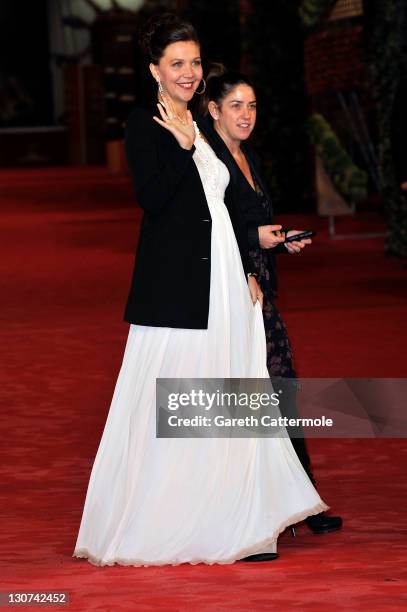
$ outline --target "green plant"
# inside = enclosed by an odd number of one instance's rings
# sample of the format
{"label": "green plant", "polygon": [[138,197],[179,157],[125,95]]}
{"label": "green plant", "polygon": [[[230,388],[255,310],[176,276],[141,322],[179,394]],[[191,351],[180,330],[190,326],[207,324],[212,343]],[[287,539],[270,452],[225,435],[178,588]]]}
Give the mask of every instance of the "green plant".
{"label": "green plant", "polygon": [[321,159],[324,167],[334,184],[340,193],[351,201],[360,201],[366,199],[367,193],[368,176],[366,172],[357,167],[343,147],[329,124],[321,114],[316,113],[310,116],[307,122],[307,132],[309,136],[311,144],[315,146],[317,154]]}
{"label": "green plant", "polygon": [[304,27],[308,29],[312,29],[322,24],[337,1],[338,0],[303,0],[298,10],[299,16]]}
{"label": "green plant", "polygon": [[365,0],[365,30],[367,35],[370,65],[373,84],[373,95],[375,102],[378,126],[380,167],[382,179],[382,194],[388,218],[389,235],[387,240],[386,251],[391,254],[407,258],[407,196],[400,189],[395,176],[391,148],[390,135],[391,115],[395,94],[403,70],[407,61],[407,36],[406,32],[407,22],[407,8],[404,0]]}

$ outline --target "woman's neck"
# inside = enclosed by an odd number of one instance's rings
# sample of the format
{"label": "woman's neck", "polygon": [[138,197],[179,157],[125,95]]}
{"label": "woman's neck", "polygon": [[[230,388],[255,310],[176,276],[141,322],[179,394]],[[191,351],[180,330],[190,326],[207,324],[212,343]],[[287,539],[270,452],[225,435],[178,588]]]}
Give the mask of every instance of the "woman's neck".
{"label": "woman's neck", "polygon": [[[187,118],[187,109],[188,109],[187,105],[188,104],[181,101],[176,101],[171,98],[169,98],[171,103],[172,108],[177,118],[182,122],[186,122]],[[161,102],[161,98],[159,95],[159,102]]]}
{"label": "woman's neck", "polygon": [[178,104],[173,101],[174,109],[178,117],[182,122],[186,122],[187,118],[187,104],[179,103]]}
{"label": "woman's neck", "polygon": [[241,141],[230,138],[219,126],[217,122],[214,123],[215,130],[219,135],[225,143],[233,157],[238,157],[241,155],[241,151],[240,147]]}

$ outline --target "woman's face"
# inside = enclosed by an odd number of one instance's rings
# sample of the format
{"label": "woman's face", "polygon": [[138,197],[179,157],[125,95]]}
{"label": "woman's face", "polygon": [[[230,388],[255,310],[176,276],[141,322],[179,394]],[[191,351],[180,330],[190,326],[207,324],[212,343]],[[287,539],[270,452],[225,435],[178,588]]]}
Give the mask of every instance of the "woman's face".
{"label": "woman's face", "polygon": [[175,102],[182,103],[186,103],[191,100],[203,77],[199,45],[192,41],[181,41],[168,45],[165,49],[164,53],[160,60],[158,65],[150,64],[150,69],[153,75],[156,80],[160,79],[165,93]]}
{"label": "woman's face", "polygon": [[256,123],[256,98],[253,88],[246,84],[240,84],[235,87],[223,100],[218,107],[214,102],[209,102],[209,109],[211,114],[215,121],[215,127],[231,140],[238,141],[246,140],[250,135]]}

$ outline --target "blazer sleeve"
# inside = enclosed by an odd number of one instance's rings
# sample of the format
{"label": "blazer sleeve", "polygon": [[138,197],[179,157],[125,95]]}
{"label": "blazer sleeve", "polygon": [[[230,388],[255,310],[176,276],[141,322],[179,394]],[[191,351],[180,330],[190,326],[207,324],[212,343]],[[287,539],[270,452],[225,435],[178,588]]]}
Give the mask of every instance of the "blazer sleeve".
{"label": "blazer sleeve", "polygon": [[246,275],[255,273],[255,268],[253,263],[249,255],[249,248],[247,242],[246,233],[243,227],[242,229],[241,234],[242,235],[237,237],[239,244],[243,267]]}
{"label": "blazer sleeve", "polygon": [[253,263],[249,255],[249,247],[247,239],[247,231],[245,226],[240,222],[238,226],[235,229],[236,238],[240,252],[243,266],[246,275],[255,273],[255,268]]}
{"label": "blazer sleeve", "polygon": [[229,211],[230,216],[238,245],[240,253],[245,274],[255,273],[255,267],[249,255],[249,248],[247,226],[238,204],[236,189],[236,185],[229,184],[225,194],[225,203]]}
{"label": "blazer sleeve", "polygon": [[125,137],[125,148],[127,161],[133,180],[136,198],[143,209],[151,213],[159,212],[172,198],[184,176],[193,162],[192,157],[195,150],[195,145],[189,150],[182,149],[170,133],[169,147],[163,146],[163,138],[159,131],[164,129],[153,120],[152,114],[137,108],[130,116],[127,123]]}
{"label": "blazer sleeve", "polygon": [[248,242],[249,248],[253,249],[257,249],[260,248],[258,226],[256,223],[249,223],[248,225],[247,223],[248,238]]}

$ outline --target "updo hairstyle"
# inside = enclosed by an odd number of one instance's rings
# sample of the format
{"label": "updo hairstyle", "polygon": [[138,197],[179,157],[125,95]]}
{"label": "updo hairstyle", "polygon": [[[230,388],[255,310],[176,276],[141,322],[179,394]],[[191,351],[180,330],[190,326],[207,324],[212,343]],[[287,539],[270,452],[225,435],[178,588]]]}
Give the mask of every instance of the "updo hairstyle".
{"label": "updo hairstyle", "polygon": [[173,43],[184,41],[193,41],[200,47],[199,39],[193,26],[176,15],[169,13],[161,13],[163,14],[154,15],[144,24],[139,34],[139,43],[144,55],[148,62],[157,65],[162,57],[167,46]]}

